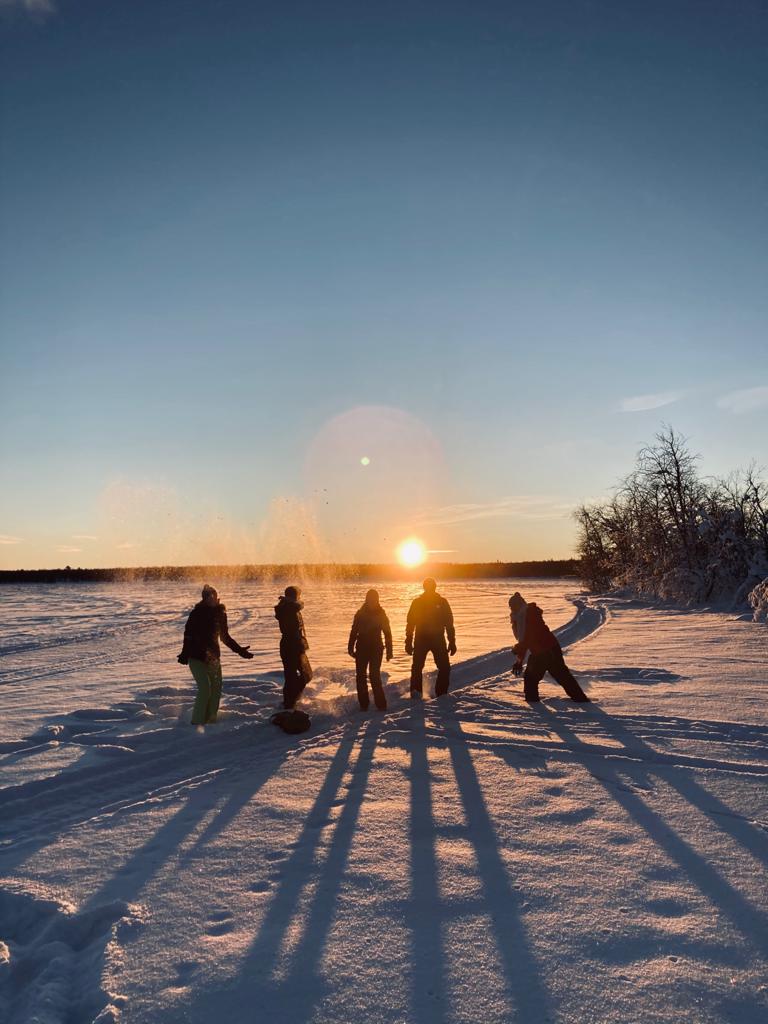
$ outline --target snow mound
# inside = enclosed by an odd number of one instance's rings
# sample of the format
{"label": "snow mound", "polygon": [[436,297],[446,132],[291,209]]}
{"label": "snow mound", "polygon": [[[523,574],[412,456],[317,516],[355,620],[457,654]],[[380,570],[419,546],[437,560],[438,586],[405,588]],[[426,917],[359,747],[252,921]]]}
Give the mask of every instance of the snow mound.
{"label": "snow mound", "polygon": [[753,610],[753,619],[757,622],[768,622],[768,576],[763,581],[753,588],[749,594],[749,603]]}
{"label": "snow mound", "polygon": [[141,909],[118,900],[79,910],[42,886],[2,880],[0,884],[0,918],[3,938],[0,942],[0,1015],[7,1024],[68,1024],[72,1021],[103,1024],[117,1021],[126,998],[104,990],[102,984],[102,972],[106,961],[110,959],[121,934],[144,919]]}

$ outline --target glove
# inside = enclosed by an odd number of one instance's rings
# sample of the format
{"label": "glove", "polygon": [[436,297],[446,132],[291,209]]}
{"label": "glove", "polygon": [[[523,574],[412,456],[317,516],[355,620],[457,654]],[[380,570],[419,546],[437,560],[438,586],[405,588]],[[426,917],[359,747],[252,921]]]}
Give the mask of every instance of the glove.
{"label": "glove", "polygon": [[448,646],[448,652],[450,656],[455,656],[457,652],[457,647],[455,641],[452,641]]}
{"label": "glove", "polygon": [[412,656],[413,654],[413,644],[412,640],[407,639],[405,643],[405,654]]}
{"label": "glove", "polygon": [[523,673],[523,667],[522,663],[518,658],[513,665],[512,671],[515,676],[521,676]]}
{"label": "glove", "polygon": [[387,662],[391,661],[393,656],[392,651],[387,651],[386,656],[386,660]]}
{"label": "glove", "polygon": [[178,664],[179,663],[183,665],[188,665],[188,659],[185,655],[181,654],[177,657]]}
{"label": "glove", "polygon": [[238,652],[241,657],[245,659],[253,659],[254,655],[249,649],[250,645],[242,647],[240,651]]}
{"label": "glove", "polygon": [[353,648],[349,647],[348,650],[348,654],[351,658],[355,658],[355,652]]}

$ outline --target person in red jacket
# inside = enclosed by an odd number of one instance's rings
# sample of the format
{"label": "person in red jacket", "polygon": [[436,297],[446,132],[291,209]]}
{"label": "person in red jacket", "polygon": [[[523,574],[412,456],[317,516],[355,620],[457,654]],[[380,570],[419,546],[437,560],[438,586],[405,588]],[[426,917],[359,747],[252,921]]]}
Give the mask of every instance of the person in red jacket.
{"label": "person in red jacket", "polygon": [[559,641],[546,625],[540,608],[534,603],[527,603],[517,591],[509,600],[511,625],[517,642],[513,648],[516,658],[513,670],[516,675],[522,674],[526,653],[528,658],[524,673],[524,699],[531,703],[539,702],[539,683],[547,672],[559,683],[573,701],[582,703],[590,700],[565,664]]}

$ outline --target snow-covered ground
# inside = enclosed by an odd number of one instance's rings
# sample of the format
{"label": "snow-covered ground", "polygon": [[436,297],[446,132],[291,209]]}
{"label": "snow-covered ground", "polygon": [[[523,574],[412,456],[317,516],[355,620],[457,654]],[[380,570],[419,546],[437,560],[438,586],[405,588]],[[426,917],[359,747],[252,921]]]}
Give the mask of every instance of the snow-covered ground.
{"label": "snow-covered ground", "polygon": [[[182,605],[146,592],[142,613],[134,593],[117,590],[108,598],[134,607],[116,642],[123,655],[100,659],[100,639],[83,639],[81,662],[64,641],[68,622],[51,623],[42,609],[29,629],[27,655],[8,650],[8,591],[3,591],[7,685],[0,687],[13,724],[4,723],[0,807],[0,1018],[10,1024],[108,1022],[373,1022],[431,1024],[526,1022],[764,1022],[768,1017],[768,630],[762,625],[717,614],[657,608],[614,597],[565,608],[572,584],[535,582],[452,594],[462,656],[449,698],[411,707],[400,693],[407,663],[391,663],[388,714],[356,712],[347,667],[325,670],[309,705],[314,729],[301,737],[286,737],[267,722],[279,688],[273,665],[226,657],[226,716],[202,735],[185,724],[192,692],[173,661]],[[520,681],[511,676],[504,596],[517,585],[558,624],[569,662],[596,703],[574,706],[546,681],[538,707],[522,702]],[[119,610],[101,625],[72,594],[82,631],[120,628]],[[472,608],[487,597],[489,610],[500,602],[498,643],[492,643],[489,613],[471,627]],[[249,621],[233,616],[233,635],[247,643]],[[224,594],[231,612],[247,605]],[[323,652],[317,664],[340,665]]]}

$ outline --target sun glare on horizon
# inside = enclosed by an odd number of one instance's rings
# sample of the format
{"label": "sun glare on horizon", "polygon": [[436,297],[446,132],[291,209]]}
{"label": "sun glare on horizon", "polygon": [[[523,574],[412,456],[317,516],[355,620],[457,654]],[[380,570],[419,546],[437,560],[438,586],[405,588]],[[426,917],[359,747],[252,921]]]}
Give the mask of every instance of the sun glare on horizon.
{"label": "sun glare on horizon", "polygon": [[403,541],[396,550],[397,558],[400,564],[405,567],[415,567],[423,563],[427,557],[427,550],[424,544],[416,538],[410,538]]}

